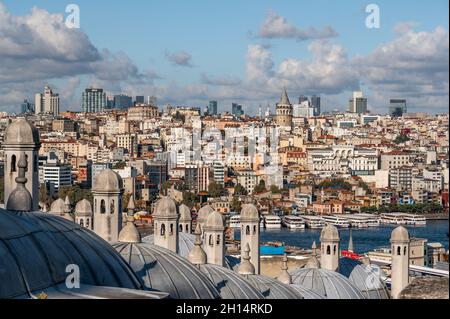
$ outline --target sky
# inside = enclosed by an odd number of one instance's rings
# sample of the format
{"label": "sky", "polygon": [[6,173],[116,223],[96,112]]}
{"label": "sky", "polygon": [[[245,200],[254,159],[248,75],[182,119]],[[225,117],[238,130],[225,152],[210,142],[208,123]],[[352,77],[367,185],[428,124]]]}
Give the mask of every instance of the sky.
{"label": "sky", "polygon": [[[323,111],[346,110],[352,91],[361,89],[368,98],[369,109],[376,113],[386,113],[390,98],[406,98],[409,111],[448,112],[449,67],[448,0],[347,1],[253,0],[184,1],[180,0],[152,1],[135,0],[121,1],[62,1],[0,0],[0,109],[17,113],[24,98],[33,99],[34,93],[41,92],[47,82],[61,97],[61,110],[81,110],[81,91],[90,86],[103,88],[110,94],[157,96],[159,105],[190,105],[204,108],[210,100],[217,100],[221,111],[230,111],[232,102],[241,103],[247,113],[255,114],[260,105],[274,109],[283,88],[287,89],[291,102],[296,102],[300,95],[321,95]],[[72,2],[80,9],[80,29],[70,29],[65,24],[66,6]],[[366,8],[371,2],[379,7],[379,28],[368,28]]]}

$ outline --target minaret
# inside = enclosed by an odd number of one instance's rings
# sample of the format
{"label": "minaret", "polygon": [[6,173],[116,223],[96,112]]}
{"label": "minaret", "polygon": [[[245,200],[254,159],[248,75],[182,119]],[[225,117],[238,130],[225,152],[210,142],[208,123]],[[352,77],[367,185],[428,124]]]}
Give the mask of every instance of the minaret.
{"label": "minaret", "polygon": [[92,190],[94,201],[93,230],[98,235],[108,242],[117,242],[120,231],[122,227],[122,209],[123,181],[121,177],[115,172],[109,169],[107,169],[102,171],[95,177]]}
{"label": "minaret", "polygon": [[179,207],[180,218],[179,223],[179,228],[180,232],[183,232],[189,234],[192,232],[192,217],[191,212],[188,206],[181,204]]}
{"label": "minaret", "polygon": [[348,249],[346,249],[350,252],[354,252],[353,239],[352,235],[352,231],[350,228],[350,233],[349,238]]}
{"label": "minaret", "polygon": [[26,187],[27,180],[26,175],[26,169],[28,165],[26,158],[26,156],[23,152],[20,156],[19,162],[17,163],[18,169],[18,174],[15,179],[16,185],[15,189],[12,191],[8,197],[4,197],[7,199],[6,209],[12,211],[17,211],[28,212],[32,210],[33,200],[30,193]]}
{"label": "minaret", "polygon": [[179,215],[177,211],[176,205],[174,200],[168,197],[162,197],[156,204],[155,209],[153,214],[154,220],[154,244],[161,247],[168,249],[175,253],[178,253],[179,219]]}
{"label": "minaret", "polygon": [[321,244],[321,260],[320,260],[322,268],[334,271],[338,271],[339,267],[339,263],[340,247],[339,248],[340,239],[338,229],[333,225],[328,225],[323,228],[321,234],[320,238]]}
{"label": "minaret", "polygon": [[286,252],[283,257],[282,264],[282,270],[280,274],[281,275],[278,275],[277,279],[281,282],[288,285],[292,284],[292,276],[289,274],[288,269],[288,260]]}
{"label": "minaret", "polygon": [[251,253],[250,257],[250,262],[253,264],[256,274],[260,274],[260,254],[259,250],[260,230],[260,218],[259,213],[256,207],[252,204],[243,204],[240,216],[241,228],[241,257],[242,255],[242,250],[248,245]]}
{"label": "minaret", "polygon": [[188,259],[192,264],[197,265],[206,264],[207,260],[207,256],[205,252],[202,247],[201,235],[202,233],[200,224],[197,224],[194,234],[195,234],[195,240],[193,249],[189,252],[188,257]]}
{"label": "minaret", "polygon": [[244,275],[254,275],[255,273],[255,269],[254,265],[251,261],[250,252],[250,247],[248,243],[244,246],[243,253],[241,253],[241,262],[238,269],[239,274]]}
{"label": "minaret", "polygon": [[220,266],[224,266],[225,249],[224,234],[225,228],[225,224],[223,216],[218,211],[213,211],[208,217],[205,225],[204,234],[204,241],[203,245],[207,256],[207,264],[215,264]]}
{"label": "minaret", "polygon": [[4,154],[4,196],[6,204],[12,192],[16,187],[16,179],[19,173],[18,163],[21,156],[25,157],[22,163],[26,163],[24,170],[26,181],[24,185],[31,196],[32,200],[32,204],[31,211],[39,211],[39,163],[38,159],[40,146],[39,133],[37,129],[29,122],[23,118],[18,118],[11,123],[6,130],[5,135],[5,140],[3,144]]}
{"label": "minaret", "polygon": [[391,256],[392,260],[391,265],[391,294],[394,299],[398,298],[401,291],[408,285],[409,281],[409,252],[410,240],[408,231],[404,226],[399,226],[392,231],[391,238]]}

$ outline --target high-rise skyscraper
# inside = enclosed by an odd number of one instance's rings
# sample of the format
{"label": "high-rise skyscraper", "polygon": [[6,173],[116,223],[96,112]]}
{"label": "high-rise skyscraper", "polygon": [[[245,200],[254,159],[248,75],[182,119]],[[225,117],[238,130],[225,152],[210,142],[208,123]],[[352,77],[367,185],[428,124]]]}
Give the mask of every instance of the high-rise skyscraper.
{"label": "high-rise skyscraper", "polygon": [[209,115],[217,115],[218,113],[218,105],[217,101],[213,101],[215,100],[209,102],[208,111]]}
{"label": "high-rise skyscraper", "polygon": [[314,116],[319,116],[321,113],[321,100],[320,96],[313,95],[311,98],[311,106],[313,107],[314,111]]}
{"label": "high-rise skyscraper", "polygon": [[135,100],[135,104],[144,104],[145,102],[145,97],[143,96],[136,96]]}
{"label": "high-rise skyscraper", "polygon": [[363,114],[367,113],[367,98],[363,97],[363,93],[360,91],[355,91],[349,101],[349,112],[352,113]]}
{"label": "high-rise skyscraper", "polygon": [[242,110],[242,105],[240,105],[236,103],[232,103],[232,114],[238,117],[243,115],[244,113],[243,108]]}
{"label": "high-rise skyscraper", "polygon": [[26,98],[23,103],[21,105],[21,113],[34,113],[34,104],[31,103],[30,104]]}
{"label": "high-rise skyscraper", "polygon": [[304,96],[305,95],[300,95],[299,99],[299,103],[297,104],[301,104],[303,102],[308,101],[308,97]]}
{"label": "high-rise skyscraper", "polygon": [[59,94],[53,93],[49,85],[45,85],[44,93],[37,93],[35,96],[35,114],[39,114],[43,113],[52,114],[55,116],[59,115],[60,99]]}
{"label": "high-rise skyscraper", "polygon": [[403,114],[407,113],[407,109],[406,100],[404,99],[391,99],[390,102],[389,110],[389,114],[393,117],[401,117]]}
{"label": "high-rise skyscraper", "polygon": [[84,113],[94,113],[103,112],[107,106],[106,93],[101,89],[91,88],[87,88],[82,94],[82,108]]}
{"label": "high-rise skyscraper", "polygon": [[122,94],[118,95],[115,95],[114,98],[114,108],[119,109],[125,109],[133,105],[132,101],[132,97]]}

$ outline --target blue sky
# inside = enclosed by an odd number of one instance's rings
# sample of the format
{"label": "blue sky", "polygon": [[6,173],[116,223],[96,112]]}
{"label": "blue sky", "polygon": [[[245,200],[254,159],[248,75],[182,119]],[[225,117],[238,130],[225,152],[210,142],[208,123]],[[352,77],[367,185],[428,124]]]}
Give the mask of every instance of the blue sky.
{"label": "blue sky", "polygon": [[[349,61],[359,56],[368,56],[380,46],[394,41],[398,35],[393,29],[400,23],[413,23],[415,32],[433,33],[437,27],[443,27],[448,33],[448,1],[441,0],[425,1],[372,1],[380,7],[381,29],[369,29],[365,27],[365,7],[371,1],[326,1],[322,0],[308,1],[269,1],[265,0],[233,1],[208,1],[204,0],[184,1],[140,1],[136,0],[104,2],[79,0],[72,2],[80,6],[81,20],[81,31],[87,35],[92,45],[99,50],[107,49],[113,54],[123,51],[140,73],[149,70],[158,75],[148,86],[141,86],[149,91],[140,93],[144,95],[160,95],[161,102],[180,104],[181,97],[171,100],[169,89],[163,87],[175,85],[180,88],[197,85],[205,74],[210,77],[245,80],[248,61],[249,44],[263,46],[270,53],[274,71],[287,59],[306,61],[313,59],[312,53],[308,48],[316,39],[298,41],[293,38],[260,36],[260,30],[269,12],[273,12],[292,26],[305,31],[312,27],[320,30],[329,26],[338,34],[326,40],[343,48]],[[274,104],[278,95],[258,96],[245,98],[238,94],[231,94],[229,100],[223,92],[218,94],[206,87],[196,87],[193,96],[186,95],[186,104],[199,104],[206,105],[208,98],[218,99],[224,110],[231,100],[241,98],[243,104],[254,110],[256,105],[267,102]],[[1,0],[10,15],[17,17],[30,15],[31,9],[36,6],[55,14],[63,14],[67,3],[63,1]],[[66,103],[76,108],[82,87],[93,83],[89,75],[73,73],[46,79],[61,91],[70,77],[79,76],[80,83],[72,97]],[[350,91],[345,85],[336,90],[325,90],[319,86],[316,93],[324,95],[329,109],[344,107]],[[189,66],[173,64],[168,56],[182,52],[190,55]],[[303,93],[301,85],[287,85],[293,99]],[[377,84],[377,95],[374,99],[374,109],[382,107],[381,91]],[[124,90],[131,85],[112,85],[109,91]],[[271,78],[272,86],[266,91],[275,92],[276,88],[272,85],[278,78]],[[370,95],[373,90],[369,84],[362,87]],[[312,94],[313,89],[309,85],[305,90],[307,94]],[[210,96],[201,96],[200,92],[206,91]]]}

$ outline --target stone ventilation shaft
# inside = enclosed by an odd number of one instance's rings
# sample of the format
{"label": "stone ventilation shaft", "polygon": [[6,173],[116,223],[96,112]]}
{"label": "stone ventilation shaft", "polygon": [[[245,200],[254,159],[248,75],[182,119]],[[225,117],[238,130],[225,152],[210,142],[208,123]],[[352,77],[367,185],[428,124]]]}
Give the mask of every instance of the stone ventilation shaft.
{"label": "stone ventilation shaft", "polygon": [[179,245],[178,247],[179,225],[179,216],[176,205],[173,199],[166,197],[162,197],[156,204],[155,209],[153,214],[154,218],[154,241],[155,245],[168,249],[175,253],[178,253]]}
{"label": "stone ventilation shaft", "polygon": [[340,239],[338,229],[333,225],[328,225],[322,229],[320,238],[321,244],[321,258],[320,262],[322,268],[327,269],[333,271],[339,271],[340,246]]}
{"label": "stone ventilation shaft", "polygon": [[391,238],[391,253],[392,257],[391,268],[391,294],[394,299],[398,298],[402,290],[408,285],[409,281],[409,258],[410,240],[408,231],[404,226],[399,226],[392,231]]}
{"label": "stone ventilation shaft", "polygon": [[16,184],[16,188],[12,191],[7,200],[7,204],[6,206],[7,210],[16,211],[31,211],[33,206],[33,201],[30,193],[25,186],[27,182],[27,178],[25,177],[25,173],[27,166],[27,161],[24,152],[20,157],[18,164],[17,162],[18,170],[18,174],[15,180]]}
{"label": "stone ventilation shaft", "polygon": [[260,253],[259,249],[260,233],[260,216],[258,211],[256,207],[252,204],[243,204],[240,216],[241,228],[241,255],[243,255],[242,251],[248,244],[250,251],[250,261],[253,265],[255,269],[255,274],[260,274]]}

